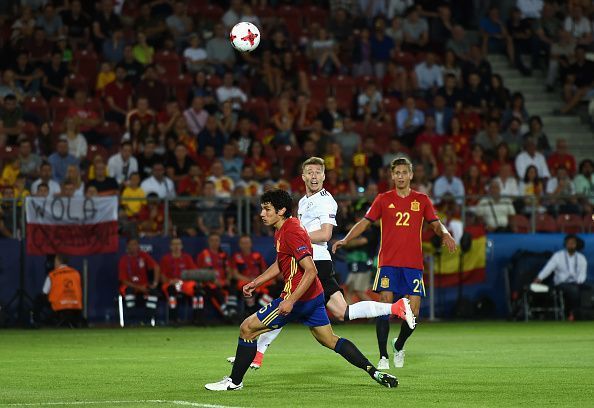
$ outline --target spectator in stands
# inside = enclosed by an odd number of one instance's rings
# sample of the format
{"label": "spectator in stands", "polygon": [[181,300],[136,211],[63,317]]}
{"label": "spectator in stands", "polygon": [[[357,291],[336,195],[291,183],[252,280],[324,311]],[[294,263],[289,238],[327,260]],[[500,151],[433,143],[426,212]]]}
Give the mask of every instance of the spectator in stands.
{"label": "spectator in stands", "polygon": [[521,123],[522,123],[517,117],[513,117],[510,121],[508,126],[506,130],[502,136],[503,140],[508,146],[511,155],[513,156],[517,154],[521,147],[523,143],[524,138],[521,131],[522,126]]}
{"label": "spectator in stands", "polygon": [[47,162],[43,162],[39,169],[39,179],[33,182],[31,186],[31,191],[33,195],[37,194],[37,190],[40,184],[46,184],[49,190],[49,196],[52,197],[55,195],[60,193],[60,185],[56,181],[52,179],[52,165]]}
{"label": "spectator in stands", "polygon": [[32,195],[35,197],[43,197],[45,198],[49,196],[49,187],[48,185],[44,183],[40,183],[37,187],[37,193]]}
{"label": "spectator in stands", "polygon": [[439,203],[444,194],[449,193],[453,195],[458,203],[462,203],[465,195],[465,191],[463,183],[461,179],[455,175],[457,170],[455,164],[450,163],[445,166],[444,174],[436,179],[433,188],[433,197],[436,202]]}
{"label": "spectator in stands", "polygon": [[[193,197],[197,197],[201,194],[203,186],[203,177],[202,172],[199,166],[195,163],[191,162],[188,172],[184,175],[177,184],[177,196]],[[187,202],[188,206],[191,202]]]}
{"label": "spectator in stands", "polygon": [[354,127],[354,123],[353,119],[349,117],[345,117],[343,129],[338,133],[333,135],[333,140],[340,145],[343,153],[344,157],[351,157],[357,151],[361,144],[361,136],[355,131]]}
{"label": "spectator in stands", "polygon": [[23,120],[23,110],[18,106],[16,96],[9,94],[4,97],[4,104],[0,108],[0,147],[7,145],[13,146],[17,144],[19,136],[20,136],[25,124]]}
{"label": "spectator in stands", "polygon": [[373,66],[373,74],[380,80],[384,77],[388,63],[394,55],[395,45],[395,41],[385,33],[385,24],[384,20],[380,18],[375,21],[373,28],[373,33],[370,34],[369,43],[366,43],[366,39],[367,33],[363,34],[356,52],[360,54],[357,59],[360,62],[358,74],[362,75],[366,73],[366,68],[365,61],[369,58]]}
{"label": "spectator in stands", "polygon": [[248,153],[245,159],[244,163],[244,167],[249,166],[254,167],[255,176],[257,180],[261,181],[265,180],[270,177],[270,173],[272,166],[274,157],[271,157],[265,154],[263,148],[262,143],[258,140],[253,140],[248,150]]}
{"label": "spectator in stands", "polygon": [[137,86],[136,89],[136,94],[138,98],[145,97],[148,101],[150,108],[155,111],[159,111],[163,108],[164,104],[167,99],[167,89],[163,82],[159,78],[155,65],[148,65],[145,70],[143,78]]}
{"label": "spectator in stands", "polygon": [[438,90],[438,95],[442,96],[445,99],[447,107],[453,110],[457,109],[458,104],[463,102],[463,95],[461,91],[457,86],[457,82],[456,77],[452,74],[446,74],[444,81],[444,86]]}
{"label": "spectator in stands", "polygon": [[182,113],[185,118],[190,132],[193,136],[197,137],[204,128],[209,115],[207,111],[204,108],[204,99],[200,96],[195,96],[192,101],[192,105]]}
{"label": "spectator in stands", "polygon": [[322,122],[323,129],[323,133],[328,136],[341,132],[343,128],[343,123],[345,115],[337,109],[337,102],[335,98],[330,96],[326,98],[325,109],[321,111],[317,118]]}
{"label": "spectator in stands", "polygon": [[395,117],[399,136],[403,139],[403,143],[408,146],[412,145],[417,133],[425,123],[425,116],[423,112],[416,108],[416,102],[414,97],[410,96],[406,98],[403,108],[398,110]]}
{"label": "spectator in stands", "polygon": [[139,175],[140,173],[142,180],[150,176],[152,171],[153,165],[156,163],[163,163],[164,159],[162,155],[156,152],[157,145],[153,138],[146,139],[144,144],[144,148],[141,154],[137,158],[139,170]]}
{"label": "spectator in stands", "polygon": [[489,119],[486,128],[480,132],[476,135],[475,143],[482,147],[486,154],[492,157],[494,156],[498,145],[503,142],[503,138],[500,132],[499,125],[499,121],[495,119]]}
{"label": "spectator in stands", "polygon": [[127,181],[132,173],[138,172],[138,164],[137,160],[133,155],[132,143],[126,141],[121,143],[119,152],[110,157],[107,164],[108,172],[116,181],[120,186]]}
{"label": "spectator in stands", "polygon": [[20,174],[24,175],[27,179],[27,184],[28,184],[37,178],[39,168],[42,162],[41,157],[37,154],[32,152],[32,147],[30,139],[23,139],[19,142],[18,157],[20,165]]}
{"label": "spectator in stands", "polygon": [[42,27],[37,27],[34,31],[33,37],[25,40],[23,46],[24,50],[29,54],[30,62],[36,66],[42,66],[48,63],[51,57],[53,47],[52,43],[47,40],[45,32]]}
{"label": "spectator in stands", "polygon": [[167,158],[166,163],[167,176],[171,179],[177,184],[189,171],[192,164],[194,163],[188,153],[188,149],[184,143],[178,142],[175,146],[173,153],[170,157]]}
{"label": "spectator in stands", "polygon": [[503,80],[500,74],[492,74],[490,80],[490,85],[486,95],[487,105],[489,109],[497,108],[503,111],[508,108],[511,100],[510,92],[503,84]]}
{"label": "spectator in stands", "polygon": [[119,191],[119,186],[115,178],[107,176],[107,168],[105,162],[102,160],[98,160],[94,162],[94,179],[90,180],[88,184],[94,186],[100,196],[106,196],[117,195]]}
{"label": "spectator in stands", "polygon": [[215,187],[215,195],[220,198],[229,198],[234,189],[235,184],[232,178],[225,173],[222,161],[221,160],[217,160],[212,163],[210,171],[210,176],[206,179],[213,182]]}
{"label": "spectator in stands", "polygon": [[147,194],[146,204],[142,206],[137,216],[138,224],[138,232],[141,237],[153,237],[160,236],[164,234],[170,234],[172,230],[164,231],[164,224],[166,216],[164,205],[157,195],[158,194],[152,192]]}
{"label": "spectator in stands", "polygon": [[68,71],[62,62],[62,53],[58,51],[59,52],[52,52],[50,62],[45,66],[43,80],[42,82],[41,93],[48,102],[52,97],[65,97],[68,85]]}
{"label": "spectator in stands", "polygon": [[236,182],[236,187],[243,187],[245,196],[252,197],[258,197],[262,194],[263,190],[261,183],[255,179],[255,172],[253,167],[249,166],[244,166],[241,171],[241,178]]}
{"label": "spectator in stands", "polygon": [[[508,126],[513,118],[517,118],[520,122],[522,126],[526,125],[529,119],[528,113],[525,107],[525,103],[524,96],[519,92],[515,92],[512,96],[511,103],[510,107],[504,112],[501,120],[504,128]],[[523,129],[524,131],[528,129]]]}
{"label": "spectator in stands", "polygon": [[141,183],[141,188],[146,192],[147,196],[151,193],[156,193],[159,198],[173,198],[176,196],[174,183],[171,179],[165,176],[165,168],[163,162],[155,162],[152,167],[152,171],[151,176],[147,178]]}
{"label": "spectator in stands", "polygon": [[228,139],[231,142],[237,146],[238,152],[243,158],[248,152],[248,150],[252,142],[256,137],[252,129],[253,125],[249,117],[246,116],[240,117],[236,112],[232,111],[231,102],[227,101],[222,108],[222,117],[217,116],[218,122],[218,126],[221,131]]}
{"label": "spectator in stands", "polygon": [[191,228],[186,231],[190,236],[200,235],[207,236],[212,233],[217,233],[222,234],[224,230],[223,209],[222,203],[215,195],[215,187],[213,182],[208,180],[204,182],[200,195],[201,197],[196,206],[198,215],[196,219],[196,223],[195,228]]}
{"label": "spectator in stands", "polygon": [[491,65],[486,58],[486,54],[484,53],[479,45],[473,44],[470,49],[470,57],[463,66],[463,70],[462,74],[465,84],[469,84],[469,78],[471,73],[477,73],[480,78],[481,85],[485,87],[489,85],[492,72]]}
{"label": "spectator in stands", "polygon": [[452,51],[458,59],[464,62],[470,59],[470,44],[466,36],[464,28],[460,25],[454,25],[452,29],[452,36],[447,40],[446,45],[446,49]]}
{"label": "spectator in stands", "polygon": [[124,125],[126,120],[126,116],[132,108],[132,100],[133,90],[131,86],[126,80],[127,72],[124,66],[120,64],[116,66],[115,73],[115,80],[107,85],[104,89],[103,95],[106,109],[105,114],[105,120],[115,122],[120,125]]}
{"label": "spectator in stands", "polygon": [[309,57],[312,63],[313,72],[322,75],[329,75],[340,72],[342,65],[338,56],[338,47],[334,39],[329,36],[327,30],[321,26],[315,34],[315,38],[311,39],[309,43]]}
{"label": "spectator in stands", "polygon": [[493,179],[498,182],[500,187],[500,191],[501,195],[507,196],[511,196],[516,197],[520,195],[519,185],[517,180],[513,173],[513,169],[511,164],[503,164],[500,168],[498,172],[498,176]]}
{"label": "spectator in stands", "polygon": [[462,177],[466,197],[466,204],[471,206],[476,205],[479,199],[477,196],[485,195],[485,177],[482,175],[478,164],[472,163],[467,165],[464,173]]}
{"label": "spectator in stands", "polygon": [[225,175],[230,177],[235,183],[240,179],[241,172],[243,165],[244,161],[242,157],[238,154],[237,149],[235,144],[231,143],[226,143],[223,149],[223,154],[220,160],[223,166],[224,171]]}
{"label": "spectator in stands", "polygon": [[230,2],[229,9],[224,13],[222,17],[222,21],[226,28],[230,30],[234,25],[241,21],[245,21],[243,19],[242,0],[231,0]]}
{"label": "spectator in stands", "polygon": [[278,111],[273,116],[271,121],[276,131],[273,141],[274,145],[278,146],[285,145],[296,145],[296,138],[293,129],[295,120],[295,116],[291,108],[289,98],[282,97],[278,102]]}
{"label": "spectator in stands", "polygon": [[544,157],[537,149],[536,141],[531,137],[527,137],[524,142],[524,150],[518,154],[515,160],[516,173],[519,175],[525,175],[529,166],[533,165],[536,167],[538,175],[546,179],[550,178],[550,172]]}
{"label": "spectator in stands", "polygon": [[69,152],[68,139],[62,136],[58,141],[56,145],[56,151],[48,157],[48,161],[51,165],[53,171],[52,178],[58,182],[62,182],[64,179],[66,174],[66,170],[69,165],[79,165],[79,161],[76,157],[72,156]]}
{"label": "spectator in stands", "polygon": [[475,213],[483,219],[489,232],[510,232],[509,217],[516,214],[510,198],[505,198],[501,197],[501,187],[499,181],[493,179],[489,184],[489,196],[480,199],[475,209]]}
{"label": "spectator in stands", "polygon": [[574,176],[576,172],[576,162],[574,157],[568,150],[568,144],[566,139],[560,138],[556,140],[556,150],[548,157],[547,162],[549,169],[557,169],[560,167],[566,169],[570,177]]}
{"label": "spectator in stands", "polygon": [[524,173],[524,175],[519,185],[520,196],[524,198],[524,212],[529,214],[533,211],[531,209],[534,204],[539,212],[543,212],[544,208],[540,207],[540,202],[544,192],[543,182],[539,175],[538,168],[534,165],[528,165]]}
{"label": "spectator in stands", "polygon": [[581,214],[581,209],[575,196],[575,186],[566,168],[562,167],[555,168],[554,176],[549,179],[546,184],[546,194],[550,197],[549,206],[549,212],[556,214]]}
{"label": "spectator in stands", "polygon": [[247,95],[238,87],[235,85],[233,75],[231,72],[225,72],[223,79],[223,84],[216,89],[216,93],[217,99],[219,103],[223,103],[228,100],[232,100],[233,108],[237,110],[240,110],[243,103],[245,103],[248,99]]}
{"label": "spectator in stands", "polygon": [[[28,53],[22,51],[17,54],[15,65],[13,64],[12,69],[14,73],[14,78],[17,90],[21,89],[25,94],[30,96],[39,94],[43,72],[40,68],[31,64]],[[17,94],[13,89],[13,93]],[[4,82],[2,86],[5,86]]]}
{"label": "spectator in stands", "polygon": [[61,16],[65,32],[67,33],[69,41],[75,49],[81,48],[84,44],[88,44],[90,37],[91,20],[82,9],[82,5],[80,0],[72,0],[70,3],[70,7],[66,7],[61,13]]}
{"label": "spectator in stands", "polygon": [[512,40],[505,26],[501,20],[498,6],[492,5],[489,9],[488,15],[480,20],[480,30],[482,38],[482,53],[486,55],[490,52],[501,53],[506,53],[511,63],[514,64],[514,49]]}
{"label": "spectator in stands", "polygon": [[47,3],[43,8],[43,14],[38,17],[36,22],[36,26],[42,28],[45,32],[47,38],[51,41],[55,41],[59,35],[63,33],[63,25],[62,20],[59,14],[57,14],[55,9],[52,3]]}
{"label": "spectator in stands", "polygon": [[133,53],[133,49],[131,45],[125,45],[123,52],[123,59],[120,64],[126,71],[126,79],[132,86],[136,87],[140,81],[145,69],[146,68],[136,60]]}
{"label": "spectator in stands", "polygon": [[487,95],[484,87],[481,82],[481,79],[478,72],[471,72],[468,76],[468,84],[462,90],[462,98],[465,106],[469,108],[474,112],[480,114],[486,110],[487,104]]}
{"label": "spectator in stands", "polygon": [[128,218],[133,218],[137,217],[143,205],[146,205],[146,194],[140,186],[140,176],[138,172],[135,172],[130,174],[128,182],[120,196],[121,200],[121,204],[125,211],[125,213]]}
{"label": "spectator in stands", "polygon": [[137,42],[133,47],[132,52],[136,60],[140,63],[145,66],[153,63],[154,54],[155,52],[154,47],[147,43],[147,38],[146,34],[142,31],[138,31],[137,36]]}
{"label": "spectator in stands", "polygon": [[426,19],[420,17],[416,6],[412,6],[407,10],[406,17],[403,22],[402,26],[404,37],[402,48],[404,51],[415,52],[423,51],[429,42],[429,26]]}
{"label": "spectator in stands", "polygon": [[2,75],[2,82],[0,85],[0,97],[6,100],[6,96],[12,95],[17,103],[23,102],[24,96],[24,89],[21,85],[17,80],[15,73],[12,69],[6,69]]}
{"label": "spectator in stands", "polygon": [[436,93],[439,88],[443,86],[443,67],[437,64],[435,54],[430,51],[425,54],[424,61],[416,65],[414,69],[413,80],[415,89],[419,90],[422,97],[429,99],[432,95]]}
{"label": "spectator in stands", "polygon": [[532,69],[536,69],[539,64],[539,55],[540,47],[532,27],[532,22],[522,17],[522,12],[519,8],[514,7],[511,12],[511,16],[507,23],[507,30],[513,42],[514,55],[514,59],[517,67],[523,75],[531,75],[531,69],[525,66],[522,59],[522,55],[527,54],[531,55],[531,61]]}
{"label": "spectator in stands", "polygon": [[563,84],[570,68],[570,64],[574,62],[576,44],[575,40],[568,31],[561,29],[559,32],[558,39],[556,39],[551,43],[548,69],[546,79],[546,88],[547,92],[552,92],[559,78]]}
{"label": "spectator in stands", "polygon": [[206,48],[209,62],[213,67],[217,75],[221,76],[228,70],[233,69],[236,61],[235,53],[227,35],[224,25],[219,23],[214,26],[214,37],[207,41]]}
{"label": "spectator in stands", "polygon": [[189,37],[189,41],[190,45],[184,50],[183,55],[185,62],[186,69],[189,73],[194,74],[202,70],[208,70],[208,66],[207,63],[208,59],[208,55],[206,50],[203,45],[201,36],[196,33],[192,33]]}
{"label": "spectator in stands", "polygon": [[[136,103],[136,108],[128,112],[126,120],[126,127],[128,130],[132,129],[132,124],[136,121],[140,122],[141,128],[147,129],[149,125],[155,121],[155,113],[150,107],[150,103],[148,98],[144,96],[138,96]],[[134,139],[130,140],[134,143]]]}
{"label": "spectator in stands", "polygon": [[103,60],[109,62],[113,65],[115,65],[119,63],[123,60],[124,48],[126,44],[123,36],[123,32],[121,28],[116,28],[113,32],[110,37],[104,40],[102,47],[102,56]]}
{"label": "spectator in stands", "polygon": [[373,119],[378,119],[384,116],[383,105],[383,98],[381,93],[377,88],[377,84],[373,81],[369,81],[366,85],[365,89],[357,97],[357,116],[363,119],[364,123],[368,123]]}
{"label": "spectator in stands", "polygon": [[67,324],[71,327],[80,327],[85,323],[82,314],[83,305],[81,277],[77,270],[67,265],[69,261],[68,256],[61,254],[55,254],[53,261],[53,269],[48,273],[43,286],[42,293],[35,298],[32,314],[34,327],[40,327],[42,323]]}
{"label": "spectator in stands", "polygon": [[[118,267],[120,288],[118,293],[125,298],[125,303],[127,308],[132,308],[136,307],[136,302],[141,299],[144,301],[145,313],[146,319],[154,321],[158,299],[158,286],[160,278],[160,268],[157,262],[146,252],[141,250],[137,238],[129,238],[126,247],[126,253],[120,258]],[[149,281],[149,274],[152,270],[152,281]]]}
{"label": "spectator in stands", "polygon": [[563,28],[570,33],[577,43],[579,45],[589,46],[593,40],[591,23],[588,21],[587,17],[583,15],[583,9],[580,4],[574,3],[570,10],[569,14],[564,21]]}
{"label": "spectator in stands", "polygon": [[6,160],[4,164],[4,168],[2,169],[2,173],[0,177],[0,185],[4,186],[8,186],[12,187],[15,183],[16,179],[20,172],[20,163],[18,157],[13,157]]}
{"label": "spectator in stands", "polygon": [[547,156],[551,153],[551,147],[547,135],[544,133],[542,119],[538,116],[532,116],[529,120],[529,131],[522,137],[525,139],[528,137],[532,137],[536,140],[537,144],[537,149]]}
{"label": "spectator in stands", "polygon": [[223,133],[218,129],[217,125],[217,121],[215,116],[210,115],[207,119],[204,128],[198,135],[198,149],[201,154],[204,153],[206,146],[213,146],[215,150],[215,155],[219,158],[222,154],[223,146],[225,142],[225,137]]}
{"label": "spectator in stands", "polygon": [[586,59],[586,47],[582,45],[576,47],[575,54],[575,62],[569,67],[569,74],[564,85],[563,93],[565,105],[560,109],[555,111],[555,113],[562,114],[566,114],[572,111],[588,94],[594,86],[594,62],[590,61]]}
{"label": "spectator in stands", "polygon": [[87,141],[84,136],[80,133],[78,124],[79,120],[78,117],[71,116],[64,119],[64,133],[60,137],[67,140],[69,154],[76,158],[80,162],[86,158],[88,150],[88,146]]}
{"label": "spectator in stands", "polygon": [[193,20],[187,13],[187,4],[183,1],[175,1],[173,8],[173,14],[172,14],[166,18],[166,23],[175,41],[177,49],[181,48],[182,44],[186,41],[188,34],[192,32],[193,28]]}
{"label": "spectator in stands", "polygon": [[577,251],[583,249],[583,241],[575,235],[570,234],[565,237],[564,242],[564,249],[555,252],[548,262],[541,270],[533,282],[537,283],[541,283],[552,273],[554,273],[554,286],[562,291],[565,299],[566,311],[569,320],[574,320],[576,312],[581,302],[581,292],[588,292],[590,295],[591,287],[585,284],[588,266],[586,257]]}
{"label": "spectator in stands", "polygon": [[96,14],[93,19],[92,28],[92,37],[96,52],[97,51],[101,51],[103,42],[113,34],[114,30],[121,28],[122,24],[120,17],[115,13],[113,1],[108,0],[102,0],[98,5]]}
{"label": "spectator in stands", "polygon": [[71,165],[67,167],[65,182],[70,182],[73,190],[72,195],[74,197],[83,197],[84,195],[85,185],[82,179],[80,170],[78,166]]}
{"label": "spectator in stands", "polygon": [[[586,159],[581,161],[579,167],[579,174],[575,177],[574,181],[576,193],[580,195],[586,196],[590,196],[594,194],[594,162],[590,159]],[[594,202],[594,197],[590,197],[590,201]]]}
{"label": "spectator in stands", "polygon": [[399,16],[394,16],[390,21],[390,26],[386,28],[385,32],[387,36],[389,36],[394,42],[394,52],[400,52],[401,50],[402,43],[404,39],[404,34],[402,26],[402,18]]}
{"label": "spectator in stands", "polygon": [[74,95],[73,102],[67,113],[67,117],[75,118],[78,129],[87,139],[91,144],[98,144],[111,145],[111,140],[103,140],[96,132],[96,128],[101,122],[100,112],[93,109],[88,104],[89,100],[85,90],[77,90]]}

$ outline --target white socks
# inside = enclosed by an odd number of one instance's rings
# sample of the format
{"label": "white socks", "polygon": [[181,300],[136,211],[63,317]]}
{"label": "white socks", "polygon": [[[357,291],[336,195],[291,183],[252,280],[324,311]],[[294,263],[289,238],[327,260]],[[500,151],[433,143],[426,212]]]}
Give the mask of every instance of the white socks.
{"label": "white socks", "polygon": [[348,306],[348,320],[352,320],[362,318],[369,318],[387,315],[391,315],[391,311],[392,303],[384,303],[373,301],[361,301],[354,304]]}
{"label": "white socks", "polygon": [[269,346],[280,333],[282,329],[283,328],[279,328],[274,330],[264,333],[260,335],[257,341],[257,351],[263,354],[264,354]]}

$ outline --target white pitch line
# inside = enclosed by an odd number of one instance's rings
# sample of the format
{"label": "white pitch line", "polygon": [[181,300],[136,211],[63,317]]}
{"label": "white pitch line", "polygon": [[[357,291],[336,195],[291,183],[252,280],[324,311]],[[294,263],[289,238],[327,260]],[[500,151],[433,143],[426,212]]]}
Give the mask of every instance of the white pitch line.
{"label": "white pitch line", "polygon": [[110,400],[106,401],[80,401],[58,402],[21,403],[0,404],[0,406],[13,407],[45,406],[63,406],[94,405],[117,404],[167,404],[205,408],[243,408],[241,407],[236,407],[221,405],[206,404],[188,401],[178,400]]}

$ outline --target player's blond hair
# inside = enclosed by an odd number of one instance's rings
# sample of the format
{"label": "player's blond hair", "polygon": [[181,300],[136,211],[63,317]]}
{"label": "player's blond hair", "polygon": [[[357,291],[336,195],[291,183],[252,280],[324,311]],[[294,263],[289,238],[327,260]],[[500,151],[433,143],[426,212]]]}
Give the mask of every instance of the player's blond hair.
{"label": "player's blond hair", "polygon": [[413,166],[411,161],[406,157],[401,156],[403,157],[398,157],[392,160],[390,167],[391,172],[393,172],[396,166],[404,165],[407,166],[409,170],[412,174],[413,170]]}
{"label": "player's blond hair", "polygon": [[325,163],[323,159],[322,158],[313,156],[303,162],[302,167],[302,171],[304,171],[305,167],[308,165],[319,165],[321,166],[323,171],[325,170]]}

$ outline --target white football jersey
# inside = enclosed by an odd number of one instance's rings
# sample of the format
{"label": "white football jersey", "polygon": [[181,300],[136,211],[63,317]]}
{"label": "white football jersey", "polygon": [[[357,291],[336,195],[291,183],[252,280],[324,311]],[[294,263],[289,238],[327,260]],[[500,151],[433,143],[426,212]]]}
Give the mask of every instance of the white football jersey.
{"label": "white football jersey", "polygon": [[[336,202],[330,193],[323,189],[309,197],[305,196],[300,199],[298,209],[298,216],[305,229],[309,232],[315,231],[321,229],[322,224],[330,224],[337,227],[336,216],[338,207]],[[313,260],[331,260],[331,255],[327,248],[327,242],[312,243],[313,251]]]}

